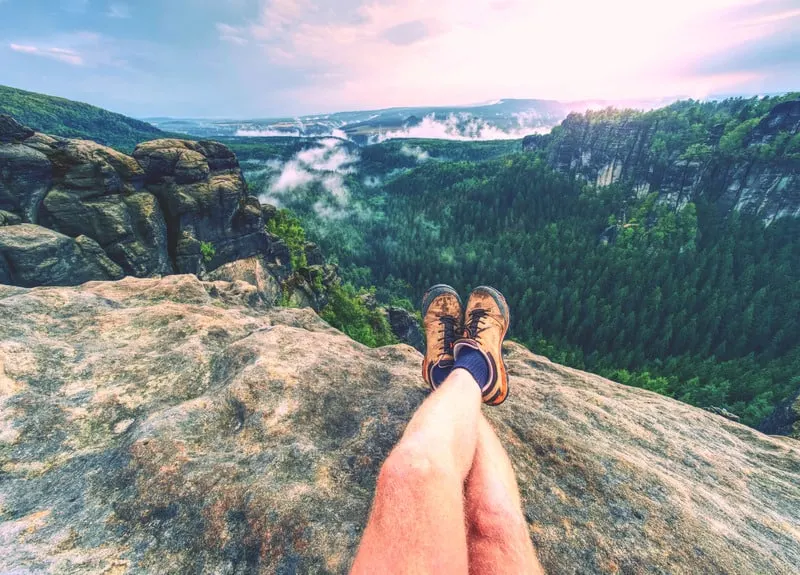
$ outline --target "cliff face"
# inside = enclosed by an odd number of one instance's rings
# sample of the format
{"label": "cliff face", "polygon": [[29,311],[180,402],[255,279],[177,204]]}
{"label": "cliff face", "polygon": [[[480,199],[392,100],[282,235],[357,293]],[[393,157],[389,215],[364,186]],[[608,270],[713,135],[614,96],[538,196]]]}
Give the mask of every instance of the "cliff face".
{"label": "cliff face", "polygon": [[[421,355],[406,345],[369,350],[323,323],[312,311],[265,307],[256,287],[244,282],[202,282],[192,275],[93,283],[73,288],[0,287],[0,567],[0,572],[139,573],[346,573],[361,536],[378,468],[427,392],[418,374]],[[509,450],[520,484],[529,530],[548,573],[795,573],[800,560],[800,444],[788,438],[775,438],[673,400],[555,365],[515,344],[507,344],[512,394],[507,404],[487,412]]]}
{"label": "cliff face", "polygon": [[[266,232],[265,223],[276,211],[248,194],[236,156],[222,144],[164,139],[138,145],[131,157],[91,141],[62,139],[37,133],[0,114],[0,283],[30,287],[41,285],[74,285],[93,280],[114,280],[125,276],[146,277],[191,273],[212,279],[244,279],[258,286],[263,297],[272,304],[280,300],[282,288],[288,286],[288,301],[320,309],[324,304],[324,294],[313,288],[311,278],[300,276],[291,269],[289,249],[279,239]],[[323,277],[323,283],[335,280],[335,270],[326,266],[320,255],[311,263],[312,273]]]}
{"label": "cliff face", "polygon": [[618,182],[627,183],[643,196],[657,190],[663,201],[679,206],[702,197],[718,205],[722,211],[739,210],[757,214],[767,222],[786,216],[800,216],[800,159],[794,156],[758,153],[765,145],[774,144],[779,137],[796,136],[800,130],[800,99],[777,104],[744,139],[742,153],[734,156],[721,154],[718,148],[724,126],[715,126],[708,138],[706,150],[688,150],[681,147],[665,148],[657,135],[659,130],[670,129],[660,124],[663,120],[656,114],[623,114],[611,119],[590,120],[586,115],[571,114],[551,135],[526,137],[523,148],[528,151],[542,150],[549,163],[559,172],[571,174],[599,189]]}
{"label": "cliff face", "polygon": [[[60,234],[58,242],[69,244],[68,238],[91,238],[118,267],[105,275],[94,274],[94,279],[113,279],[123,274],[144,277],[174,273],[201,273],[229,262],[267,253],[270,245],[258,200],[248,195],[236,158],[226,147],[215,143],[160,140],[140,145],[130,157],[90,141],[61,139],[34,133],[5,116],[0,121],[0,208],[7,222],[37,225]],[[26,285],[63,283],[60,278],[34,277],[27,272],[28,267],[6,243],[0,245],[0,256],[13,259],[6,267],[11,282]],[[56,235],[39,229],[43,242],[53,243]],[[210,257],[201,253],[202,242],[213,246],[214,255]],[[13,235],[13,230],[5,230],[5,236]]]}

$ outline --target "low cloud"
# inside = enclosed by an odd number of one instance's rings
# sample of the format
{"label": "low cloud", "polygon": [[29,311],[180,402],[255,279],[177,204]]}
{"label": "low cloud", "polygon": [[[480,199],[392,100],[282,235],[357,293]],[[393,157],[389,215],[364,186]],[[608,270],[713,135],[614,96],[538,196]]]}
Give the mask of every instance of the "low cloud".
{"label": "low cloud", "polygon": [[317,201],[313,207],[318,216],[324,219],[340,219],[346,215],[350,200],[350,193],[347,187],[346,176],[357,172],[357,165],[360,160],[359,154],[350,151],[346,143],[339,139],[328,138],[320,141],[316,146],[298,152],[288,161],[282,164],[271,162],[266,165],[275,174],[269,181],[267,188],[262,196],[262,200],[278,205],[285,204],[292,193],[315,184],[325,192],[325,196]]}
{"label": "low cloud", "polygon": [[48,47],[44,48],[36,46],[11,43],[9,46],[11,50],[20,53],[28,54],[52,59],[76,66],[81,66],[85,63],[83,57],[77,52],[70,49],[54,47]]}
{"label": "low cloud", "polygon": [[235,135],[238,137],[302,137],[299,131],[285,131],[273,129],[260,130],[256,129],[238,129]]}
{"label": "low cloud", "polygon": [[451,114],[444,120],[439,120],[432,114],[425,117],[419,124],[412,126],[407,126],[399,130],[386,132],[375,137],[375,142],[381,142],[392,139],[422,138],[427,139],[442,139],[464,141],[502,140],[513,139],[520,139],[533,133],[544,133],[549,132],[549,128],[517,128],[509,130],[504,130],[470,114],[464,113],[460,114]]}
{"label": "low cloud", "polygon": [[430,159],[429,153],[418,146],[409,146],[408,144],[404,144],[400,149],[400,153],[407,156],[415,158],[417,162],[421,163],[426,161]]}

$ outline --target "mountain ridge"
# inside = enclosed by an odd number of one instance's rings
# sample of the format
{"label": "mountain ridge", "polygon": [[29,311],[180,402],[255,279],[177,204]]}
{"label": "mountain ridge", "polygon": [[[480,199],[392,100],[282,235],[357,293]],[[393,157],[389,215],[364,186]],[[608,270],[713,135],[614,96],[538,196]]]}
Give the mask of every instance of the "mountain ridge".
{"label": "mountain ridge", "polygon": [[91,140],[124,151],[131,152],[136,145],[145,141],[166,137],[169,135],[148,123],[89,104],[0,85],[0,112],[14,117],[21,123],[41,132],[67,138],[77,138]]}

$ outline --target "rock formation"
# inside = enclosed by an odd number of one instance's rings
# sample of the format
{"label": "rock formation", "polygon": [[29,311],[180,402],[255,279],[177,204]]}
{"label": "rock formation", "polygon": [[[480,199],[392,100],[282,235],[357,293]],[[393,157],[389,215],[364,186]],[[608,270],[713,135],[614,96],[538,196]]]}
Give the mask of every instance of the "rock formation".
{"label": "rock formation", "polygon": [[140,144],[131,157],[91,141],[62,139],[37,133],[0,114],[0,283],[30,287],[42,285],[75,285],[92,280],[113,280],[124,276],[155,277],[177,273],[193,273],[212,280],[246,280],[256,285],[267,303],[275,304],[283,297],[297,305],[309,305],[319,310],[326,301],[313,280],[318,274],[324,287],[337,280],[335,269],[326,265],[319,249],[311,243],[306,248],[311,269],[303,275],[292,269],[289,248],[265,230],[265,222],[276,213],[272,206],[261,206],[257,198],[249,195],[235,155],[219,143],[164,139]]}
{"label": "rock formation", "polygon": [[[628,113],[612,119],[591,121],[584,115],[572,114],[551,134],[525,137],[522,148],[529,151],[541,150],[550,164],[558,171],[572,175],[598,188],[624,181],[642,195],[656,190],[663,201],[679,206],[703,196],[725,212],[735,209],[757,214],[768,222],[783,216],[800,216],[800,160],[780,155],[767,159],[756,154],[747,158],[737,159],[709,157],[704,159],[685,157],[681,151],[674,151],[665,158],[655,144],[654,135],[659,126],[657,116]],[[748,148],[772,143],[780,133],[794,135],[800,132],[800,99],[776,105],[751,132],[744,144]]]}
{"label": "rock formation", "polygon": [[[0,573],[346,573],[360,539],[379,467],[427,391],[419,376],[420,353],[405,345],[372,350],[357,344],[321,321],[310,309],[266,308],[257,288],[247,282],[202,282],[192,275],[174,275],[159,279],[126,278],[116,282],[91,282],[79,287],[0,288]],[[529,531],[548,573],[593,573],[794,574],[800,559],[800,443],[788,438],[770,437],[716,415],[658,395],[553,364],[515,344],[507,344],[512,394],[507,404],[487,412],[509,450],[520,482]]]}

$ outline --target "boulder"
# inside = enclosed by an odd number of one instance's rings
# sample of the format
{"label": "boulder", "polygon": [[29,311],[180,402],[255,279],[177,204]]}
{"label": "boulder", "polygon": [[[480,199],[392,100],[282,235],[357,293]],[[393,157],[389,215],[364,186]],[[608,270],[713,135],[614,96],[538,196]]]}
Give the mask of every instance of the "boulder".
{"label": "boulder", "polygon": [[18,122],[12,117],[6,114],[0,114],[0,143],[6,143],[21,142],[34,135],[35,131],[24,126]]}
{"label": "boulder", "polygon": [[[242,282],[202,282],[192,275],[89,283],[80,287],[24,289],[0,286],[0,573],[347,573],[364,529],[379,467],[428,391],[418,374],[422,355],[406,345],[370,350],[331,328],[310,310],[268,309],[251,304],[256,288]],[[506,349],[512,392],[505,405],[485,411],[507,448],[517,474],[530,535],[548,573],[612,573],[795,574],[800,559],[800,442],[764,434],[677,401],[557,365],[510,342]]]}
{"label": "boulder", "polygon": [[52,185],[52,173],[53,167],[49,159],[43,152],[19,143],[0,143],[0,209],[16,214],[19,218],[29,223],[38,223],[38,213],[42,200]]}
{"label": "boulder", "polygon": [[[225,263],[251,257],[268,252],[269,244],[258,199],[249,196],[237,160],[231,151],[223,145],[211,142],[195,142],[167,139],[163,139],[138,145],[133,154],[144,170],[147,190],[156,195],[165,211],[167,228],[170,239],[170,254],[179,273],[202,273],[206,269],[212,270]],[[202,244],[210,244],[214,249],[214,255],[210,261],[205,261],[201,252]]]}
{"label": "boulder", "polygon": [[128,195],[118,194],[82,199],[76,192],[53,189],[46,197],[43,204],[48,216],[47,221],[53,229],[70,236],[86,235],[96,240],[113,260],[129,275],[144,277],[172,273],[172,267],[168,255],[168,244],[166,224],[160,207],[154,195],[145,192],[133,193]]}
{"label": "boulder", "polygon": [[108,258],[100,246],[93,240],[85,236],[74,238],[69,237],[32,223],[0,227],[0,283],[23,286],[52,285],[75,285],[94,280],[120,279],[123,275],[121,268]]}
{"label": "boulder", "polygon": [[205,275],[205,279],[212,281],[222,281],[226,282],[243,281],[257,288],[257,292],[267,306],[273,306],[279,303],[281,296],[281,286],[279,282],[271,273],[268,266],[262,257],[253,257],[225,264]]}

